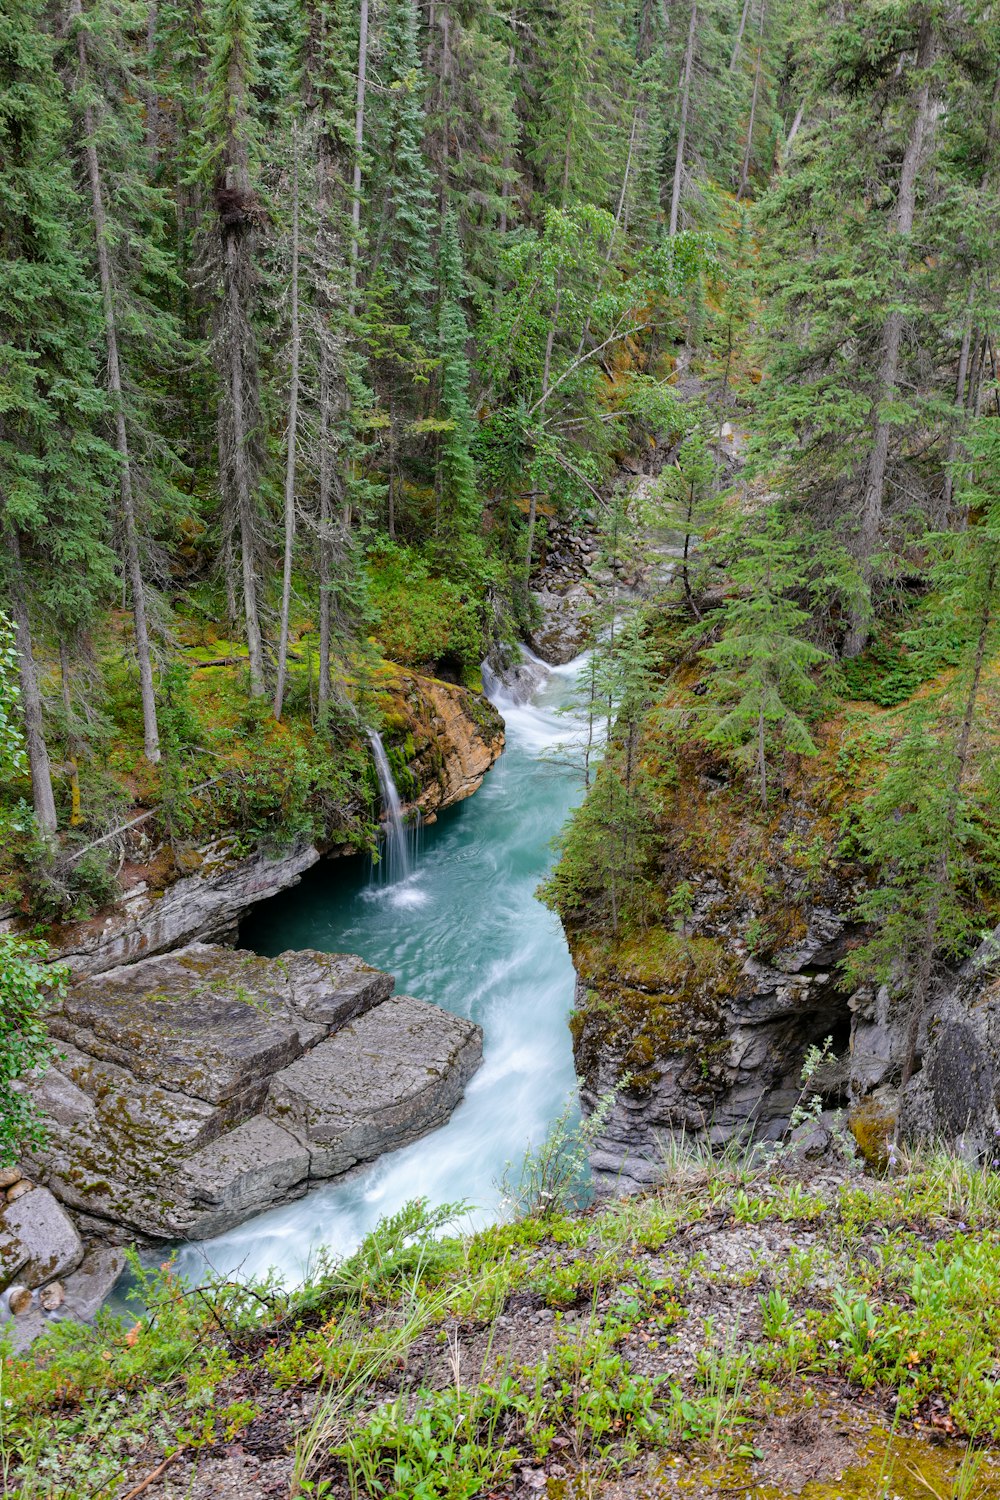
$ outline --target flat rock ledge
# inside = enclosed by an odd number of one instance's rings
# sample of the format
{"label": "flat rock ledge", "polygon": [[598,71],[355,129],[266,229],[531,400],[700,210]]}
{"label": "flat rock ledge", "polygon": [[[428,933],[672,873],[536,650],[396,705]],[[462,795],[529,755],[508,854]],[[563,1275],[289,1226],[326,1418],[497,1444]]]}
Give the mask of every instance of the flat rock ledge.
{"label": "flat rock ledge", "polygon": [[112,1239],[123,1230],[155,1239],[204,1238],[221,1233],[269,1207],[302,1196],[309,1186],[405,1145],[446,1122],[483,1057],[481,1028],[431,1003],[392,994],[394,979],[353,956],[295,950],[272,959],[198,942],[175,952],[103,973],[74,985],[48,1025],[61,1054],[34,1088],[49,1125],[45,1151],[24,1165],[75,1217],[86,1233]]}

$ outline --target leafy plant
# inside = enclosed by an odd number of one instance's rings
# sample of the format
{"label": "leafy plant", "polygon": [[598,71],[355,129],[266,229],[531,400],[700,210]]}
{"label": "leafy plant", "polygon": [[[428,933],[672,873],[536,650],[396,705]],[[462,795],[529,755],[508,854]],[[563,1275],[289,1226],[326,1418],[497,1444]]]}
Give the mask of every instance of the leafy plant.
{"label": "leafy plant", "polygon": [[43,1071],[55,1052],[44,1028],[45,1010],[63,998],[70,974],[65,965],[47,963],[48,945],[0,933],[0,1165],[10,1165],[24,1145],[43,1145],[46,1129],[35,1104],[22,1085],[26,1079]]}

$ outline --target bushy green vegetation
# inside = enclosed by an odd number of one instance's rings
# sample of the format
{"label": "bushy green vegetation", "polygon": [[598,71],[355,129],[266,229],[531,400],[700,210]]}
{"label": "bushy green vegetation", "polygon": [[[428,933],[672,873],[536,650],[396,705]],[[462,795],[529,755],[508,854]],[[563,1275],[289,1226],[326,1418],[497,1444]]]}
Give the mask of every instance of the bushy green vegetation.
{"label": "bushy green vegetation", "polygon": [[[197,1288],[180,1285],[169,1268],[136,1274],[137,1319],[102,1314],[95,1328],[58,1327],[30,1360],[5,1360],[0,1448],[6,1481],[27,1498],[51,1493],[111,1500],[173,1453],[181,1475],[252,1442],[254,1431],[281,1422],[279,1485],[290,1495],[483,1496],[500,1491],[515,1469],[532,1469],[545,1482],[595,1486],[624,1473],[652,1478],[662,1463],[710,1496],[768,1476],[757,1460],[759,1436],[774,1417],[827,1410],[875,1438],[890,1469],[895,1444],[922,1427],[985,1443],[1000,1437],[1000,1411],[993,1380],[1000,1330],[990,1310],[1000,1298],[1000,1177],[941,1156],[899,1162],[882,1179],[841,1171],[802,1181],[786,1157],[776,1165],[736,1147],[720,1156],[681,1143],[664,1161],[665,1185],[655,1193],[568,1215],[559,1207],[461,1239],[438,1238],[456,1204],[431,1214],[413,1204],[385,1223],[346,1262],[321,1264],[309,1284],[294,1291],[211,1280]],[[810,1240],[777,1261],[770,1247],[773,1226]],[[875,1414],[888,1403],[896,1410],[880,1435]],[[312,1392],[311,1417],[297,1414],[304,1394]]]}

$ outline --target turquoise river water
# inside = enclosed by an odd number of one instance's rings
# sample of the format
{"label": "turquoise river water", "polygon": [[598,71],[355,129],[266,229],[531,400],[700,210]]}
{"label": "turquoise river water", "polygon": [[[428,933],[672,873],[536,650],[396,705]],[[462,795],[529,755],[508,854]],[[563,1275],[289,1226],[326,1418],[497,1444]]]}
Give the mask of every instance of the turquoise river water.
{"label": "turquoise river water", "polygon": [[319,1245],[347,1254],[379,1219],[417,1196],[436,1204],[467,1199],[473,1224],[496,1214],[505,1164],[519,1164],[529,1144],[538,1144],[574,1090],[575,1080],[567,1018],[573,1002],[574,974],[560,923],[534,894],[553,858],[552,840],[581,794],[581,777],[571,749],[581,730],[568,711],[578,664],[550,670],[527,703],[518,705],[499,688],[494,698],[506,722],[506,750],[477,793],[424,829],[410,877],[395,884],[380,883],[362,858],[321,863],[297,887],[256,909],[241,931],[241,943],[267,956],[302,947],[355,953],[396,976],[397,988],[475,1019],[484,1029],[484,1061],[447,1126],[349,1176],[313,1190],[302,1200],[264,1213],[224,1236],[180,1249],[177,1269],[196,1280],[211,1266],[220,1273],[259,1277],[272,1268],[289,1284],[301,1279]]}

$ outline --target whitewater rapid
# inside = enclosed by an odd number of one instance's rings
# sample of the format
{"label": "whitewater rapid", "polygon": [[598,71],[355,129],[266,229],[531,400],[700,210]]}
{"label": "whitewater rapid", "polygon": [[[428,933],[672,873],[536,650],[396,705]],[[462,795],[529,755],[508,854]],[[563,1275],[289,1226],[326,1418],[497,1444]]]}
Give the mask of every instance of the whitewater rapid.
{"label": "whitewater rapid", "polygon": [[565,667],[536,670],[543,680],[524,704],[490,678],[490,694],[506,721],[506,750],[473,799],[447,811],[422,834],[421,848],[409,877],[390,885],[370,878],[362,860],[327,862],[308,875],[300,887],[255,910],[240,939],[265,955],[302,947],[355,953],[397,977],[397,991],[416,995],[476,1020],[484,1030],[484,1061],[447,1126],[347,1177],[316,1188],[301,1200],[260,1215],[225,1235],[179,1249],[179,1272],[199,1280],[208,1269],[255,1278],[274,1270],[287,1285],[303,1279],[320,1245],[339,1255],[349,1253],[378,1220],[417,1196],[435,1204],[467,1201],[469,1226],[495,1218],[506,1164],[518,1166],[529,1146],[538,1144],[576,1089],[568,1019],[573,1002],[574,975],[561,925],[534,895],[553,859],[552,841],[582,793],[580,753],[584,730],[572,707],[581,658]]}

